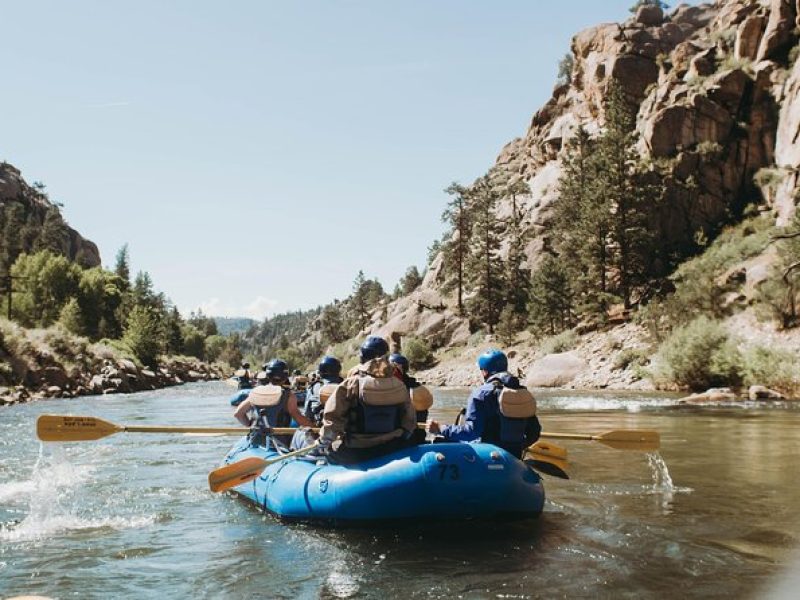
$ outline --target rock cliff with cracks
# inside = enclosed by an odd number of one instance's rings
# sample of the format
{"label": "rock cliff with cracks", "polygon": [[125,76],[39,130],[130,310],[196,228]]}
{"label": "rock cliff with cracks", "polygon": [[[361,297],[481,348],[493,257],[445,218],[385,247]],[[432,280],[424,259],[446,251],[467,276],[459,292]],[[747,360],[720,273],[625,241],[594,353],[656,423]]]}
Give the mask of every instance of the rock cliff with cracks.
{"label": "rock cliff with cracks", "polygon": [[[759,204],[774,215],[777,225],[787,224],[796,210],[800,172],[800,63],[797,59],[800,22],[800,0],[722,0],[698,6],[681,5],[667,15],[655,6],[642,7],[634,17],[621,24],[603,24],[578,33],[572,40],[573,70],[569,81],[556,87],[550,100],[534,114],[526,133],[504,146],[492,169],[530,184],[531,195],[516,198],[517,206],[523,209],[523,226],[527,231],[526,266],[534,268],[547,245],[554,205],[559,201],[558,185],[566,143],[581,127],[594,134],[604,127],[604,99],[612,82],[618,83],[628,100],[638,107],[636,125],[641,156],[657,165],[666,173],[667,203],[656,217],[675,244],[703,235],[711,239],[724,224],[737,221],[748,204]],[[458,315],[452,295],[441,291],[445,276],[440,256],[432,261],[422,285],[414,293],[376,309],[370,331],[387,336],[393,332],[427,339],[434,348],[461,346],[471,337],[467,320]],[[469,383],[471,377],[464,369],[443,367],[427,373],[437,383]],[[614,333],[616,343],[622,346],[639,337],[634,325],[626,325]],[[602,382],[576,377],[573,385],[628,386],[631,378]],[[520,352],[517,363],[528,368],[535,353]],[[499,216],[511,213],[510,200],[500,207]],[[597,363],[590,369],[601,373],[604,365]]]}

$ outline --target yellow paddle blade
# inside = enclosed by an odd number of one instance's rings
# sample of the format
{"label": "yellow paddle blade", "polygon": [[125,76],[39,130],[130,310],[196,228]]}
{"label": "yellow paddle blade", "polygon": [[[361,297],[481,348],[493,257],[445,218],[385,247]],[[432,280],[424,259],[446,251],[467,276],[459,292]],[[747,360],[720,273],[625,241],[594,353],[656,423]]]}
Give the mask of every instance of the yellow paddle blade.
{"label": "yellow paddle blade", "polygon": [[257,478],[269,464],[266,460],[256,457],[249,457],[242,460],[217,469],[209,473],[208,479],[209,487],[212,492],[222,492]]}
{"label": "yellow paddle blade", "polygon": [[564,479],[569,479],[567,472],[568,462],[564,459],[555,457],[549,454],[550,450],[546,450],[547,453],[540,453],[535,445],[528,449],[523,458],[524,462],[534,468],[537,472]]}
{"label": "yellow paddle blade", "polygon": [[79,416],[41,415],[37,420],[37,435],[40,440],[51,442],[63,442],[97,440],[124,430],[124,428],[110,422],[95,417]]}
{"label": "yellow paddle blade", "polygon": [[657,431],[645,430],[616,430],[604,433],[594,437],[595,440],[614,449],[625,450],[652,451],[658,450],[660,446],[660,435]]}
{"label": "yellow paddle blade", "polygon": [[210,490],[214,492],[222,492],[257,478],[267,466],[281,461],[310,453],[319,446],[319,441],[310,446],[267,460],[256,457],[249,457],[235,463],[230,464],[212,471],[208,477]]}
{"label": "yellow paddle blade", "polygon": [[557,445],[551,442],[543,440],[540,440],[528,448],[528,452],[563,460],[567,460],[567,452],[566,448]]}

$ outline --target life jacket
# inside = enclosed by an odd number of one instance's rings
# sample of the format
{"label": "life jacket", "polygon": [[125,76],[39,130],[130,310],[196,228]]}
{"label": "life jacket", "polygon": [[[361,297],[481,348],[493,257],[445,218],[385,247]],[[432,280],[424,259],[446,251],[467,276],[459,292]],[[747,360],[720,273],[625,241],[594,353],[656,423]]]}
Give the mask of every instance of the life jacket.
{"label": "life jacket", "polygon": [[238,380],[237,387],[239,390],[252,388],[252,384],[249,371],[245,369],[240,369],[235,372],[235,376]]}
{"label": "life jacket", "polygon": [[315,382],[308,390],[307,397],[305,416],[315,421],[320,426],[322,422],[322,416],[325,404],[330,396],[333,394],[342,379],[337,377],[338,381],[334,381],[333,378]]}
{"label": "life jacket", "polygon": [[508,373],[499,373],[490,377],[486,382],[492,384],[497,395],[498,414],[489,416],[481,440],[504,448],[516,454],[525,443],[526,430],[530,420],[536,416],[536,402],[531,392],[524,387],[514,388],[507,386],[502,379]]}
{"label": "life jacket", "polygon": [[258,428],[287,427],[291,424],[291,416],[288,412],[286,406],[291,391],[278,385],[269,384],[254,388],[250,393],[249,400],[255,413],[255,424]]}
{"label": "life jacket", "polygon": [[405,406],[409,399],[409,393],[404,383],[391,374],[385,377],[375,377],[362,371],[359,375],[359,394],[354,413],[353,433],[362,434],[384,434],[392,432],[401,427],[403,417],[405,413]]}

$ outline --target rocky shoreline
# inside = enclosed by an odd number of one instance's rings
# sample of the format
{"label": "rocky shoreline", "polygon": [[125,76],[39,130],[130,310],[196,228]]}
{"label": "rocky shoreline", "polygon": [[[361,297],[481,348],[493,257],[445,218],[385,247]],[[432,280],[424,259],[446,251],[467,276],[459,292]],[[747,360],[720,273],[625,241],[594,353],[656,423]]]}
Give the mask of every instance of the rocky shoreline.
{"label": "rocky shoreline", "polygon": [[198,360],[182,357],[166,359],[156,370],[141,368],[129,359],[105,359],[96,371],[78,371],[52,365],[30,373],[29,385],[0,386],[0,405],[8,405],[49,398],[73,398],[79,396],[130,393],[159,389],[179,385],[190,382],[219,380],[227,375],[219,365],[210,365]]}

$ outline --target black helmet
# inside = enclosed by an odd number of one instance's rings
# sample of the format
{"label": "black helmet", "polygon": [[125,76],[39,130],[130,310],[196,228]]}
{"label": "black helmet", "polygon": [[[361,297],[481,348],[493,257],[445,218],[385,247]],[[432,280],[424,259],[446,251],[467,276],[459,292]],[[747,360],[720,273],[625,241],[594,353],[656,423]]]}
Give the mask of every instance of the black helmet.
{"label": "black helmet", "polygon": [[286,362],[280,359],[274,359],[265,365],[264,369],[268,378],[271,380],[277,380],[275,379],[285,380],[289,378],[288,366]]}
{"label": "black helmet", "polygon": [[341,372],[342,366],[339,360],[332,356],[325,355],[318,365],[319,374],[325,376],[339,376]]}
{"label": "black helmet", "polygon": [[378,336],[369,336],[360,347],[360,359],[362,363],[375,358],[381,357],[389,352],[389,347],[386,341],[382,338]]}
{"label": "black helmet", "polygon": [[247,369],[251,368],[250,367],[250,364],[248,362],[244,362],[243,364],[242,362],[242,368]]}
{"label": "black helmet", "polygon": [[401,354],[397,353],[393,353],[389,358],[389,362],[398,366],[402,371],[405,375],[408,371],[410,366],[407,358]]}

